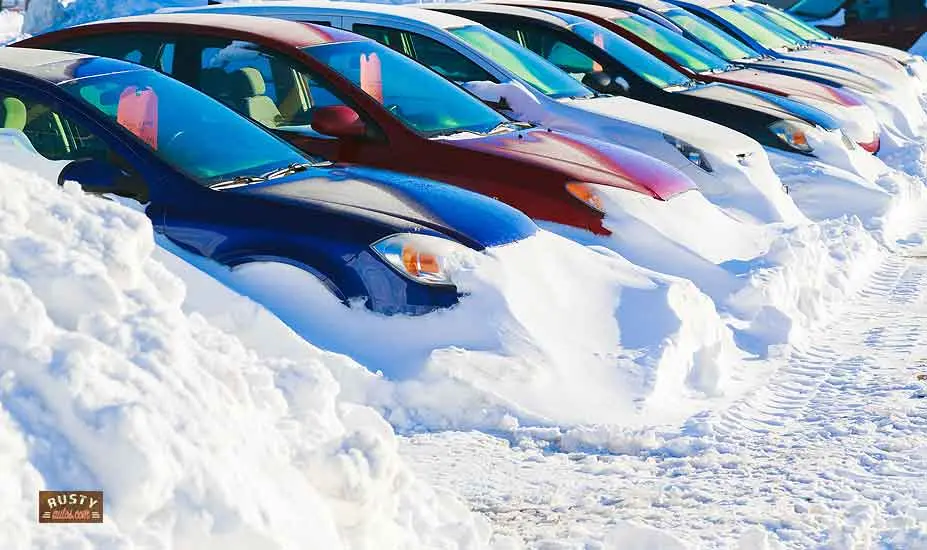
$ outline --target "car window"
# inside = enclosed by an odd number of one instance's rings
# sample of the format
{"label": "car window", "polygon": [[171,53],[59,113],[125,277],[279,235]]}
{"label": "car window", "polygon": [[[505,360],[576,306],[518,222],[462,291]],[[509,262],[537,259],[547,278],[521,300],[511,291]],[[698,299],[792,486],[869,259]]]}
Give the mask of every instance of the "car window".
{"label": "car window", "polygon": [[0,89],[0,128],[22,131],[39,154],[50,160],[75,160],[92,158],[97,160],[106,161],[112,156],[109,147],[95,135],[80,125],[64,116],[60,112],[47,104],[19,94],[7,93]]}
{"label": "car window", "polygon": [[594,93],[545,59],[529,49],[499,33],[479,25],[474,25],[450,29],[450,32],[469,45],[546,95],[553,98],[584,97],[592,97]]}
{"label": "car window", "polygon": [[760,16],[751,17],[752,13],[747,10],[743,10],[738,6],[723,6],[712,9],[714,13],[765,47],[772,49],[785,49],[800,45],[802,41],[793,35],[786,36],[776,32],[763,23]]}
{"label": "car window", "polygon": [[201,42],[199,50],[200,66],[196,87],[239,112],[271,128],[310,126],[313,108],[346,104],[298,62],[284,55],[245,41],[224,40],[220,41]]}
{"label": "car window", "polygon": [[497,81],[489,73],[457,51],[435,40],[417,33],[384,28],[373,25],[355,24],[353,31],[383,44],[398,52],[408,56],[437,72],[446,78],[459,83],[478,81]]}
{"label": "car window", "polygon": [[555,31],[542,27],[520,22],[502,21],[491,26],[494,30],[515,41],[543,57],[578,80],[582,80],[584,76],[592,72],[602,70],[602,66],[591,57],[564,41],[561,34]]}
{"label": "car window", "polygon": [[377,42],[365,40],[361,41],[332,43],[306,47],[304,52],[337,72],[379,103],[393,116],[409,127],[429,137],[464,132],[488,132],[507,122],[505,118],[456,85],[409,58]]}
{"label": "car window", "polygon": [[173,67],[173,54],[175,46],[175,40],[171,37],[154,34],[113,34],[94,36],[85,36],[63,41],[53,46],[58,50],[76,52],[123,60],[142,65],[170,74]]}
{"label": "car window", "polygon": [[680,8],[673,8],[662,14],[695,38],[701,45],[727,61],[733,61],[751,59],[760,57],[759,53],[747,45],[719,29],[714,25]]}
{"label": "car window", "polygon": [[826,40],[833,37],[815,27],[804,22],[793,16],[782,11],[765,5],[758,4],[756,5],[751,5],[750,8],[772,22],[782,27],[803,39],[808,40]]}
{"label": "car window", "polygon": [[666,54],[681,66],[698,73],[727,70],[728,62],[681,35],[657,23],[636,15],[628,17],[616,18],[613,22],[647,43]]}
{"label": "car window", "polygon": [[[239,176],[261,175],[291,164],[305,162],[310,159],[287,143],[203,94],[156,71],[140,70],[101,74],[75,79],[59,84],[60,89],[95,110],[103,117],[127,130],[127,136],[172,167],[204,185],[226,181]],[[90,65],[100,60],[91,58],[80,62]],[[94,74],[93,68],[88,68],[87,73]]]}

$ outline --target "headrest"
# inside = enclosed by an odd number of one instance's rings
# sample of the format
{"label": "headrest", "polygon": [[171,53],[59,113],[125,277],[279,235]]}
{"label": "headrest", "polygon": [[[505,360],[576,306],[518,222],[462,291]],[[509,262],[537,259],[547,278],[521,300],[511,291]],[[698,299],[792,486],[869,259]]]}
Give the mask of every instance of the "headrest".
{"label": "headrest", "polygon": [[238,97],[249,97],[265,95],[266,89],[265,83],[263,77],[259,71],[252,67],[244,67],[229,74],[227,85],[231,93]]}
{"label": "headrest", "polygon": [[228,87],[228,75],[223,69],[217,68],[209,68],[202,71],[200,75],[200,88],[202,92],[212,97],[221,98],[225,96],[229,93]]}
{"label": "headrest", "polygon": [[27,122],[27,109],[25,104],[17,98],[11,97],[7,97],[2,100],[3,117],[0,127],[23,131]]}

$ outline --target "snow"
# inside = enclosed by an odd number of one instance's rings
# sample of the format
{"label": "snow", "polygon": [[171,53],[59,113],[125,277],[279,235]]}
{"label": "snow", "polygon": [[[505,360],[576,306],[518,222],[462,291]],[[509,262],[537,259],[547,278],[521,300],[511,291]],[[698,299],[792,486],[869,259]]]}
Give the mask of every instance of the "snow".
{"label": "snow", "polygon": [[20,11],[4,10],[0,10],[0,45],[14,41],[20,37],[23,24],[23,15]]}
{"label": "snow", "polygon": [[[138,204],[102,200],[52,183],[61,165],[31,161],[21,142],[8,135],[0,168],[0,472],[0,548],[352,548],[639,549],[927,548],[927,383],[919,378],[927,364],[927,208],[927,112],[900,94],[892,110],[876,111],[886,132],[879,157],[844,148],[839,136],[823,132],[811,135],[818,158],[759,149],[776,172],[750,173],[751,189],[730,186],[686,192],[664,203],[617,189],[604,192],[610,238],[551,224],[529,239],[476,254],[453,267],[465,296],[457,307],[420,317],[387,317],[338,302],[321,283],[290,266],[266,263],[230,270],[181,250],[153,233]],[[108,502],[103,526],[36,526],[34,499],[41,488],[103,488]],[[25,27],[30,32],[113,14],[147,11],[166,3],[32,0]],[[19,33],[18,21],[6,24],[0,32]]]}
{"label": "snow", "polygon": [[[69,183],[64,189],[7,165],[0,165],[0,465],[0,548],[102,548],[473,548],[485,545],[489,535],[484,523],[444,492],[436,492],[416,480],[397,454],[397,441],[389,425],[372,409],[342,399],[332,369],[356,367],[346,358],[323,352],[300,339],[269,314],[155,247],[148,218],[113,202],[85,195]],[[34,515],[38,489],[94,488],[106,492],[105,523],[97,528],[37,526]],[[224,331],[190,309],[197,304],[222,304]],[[248,334],[228,313],[247,310]],[[260,351],[246,345],[263,340]]]}

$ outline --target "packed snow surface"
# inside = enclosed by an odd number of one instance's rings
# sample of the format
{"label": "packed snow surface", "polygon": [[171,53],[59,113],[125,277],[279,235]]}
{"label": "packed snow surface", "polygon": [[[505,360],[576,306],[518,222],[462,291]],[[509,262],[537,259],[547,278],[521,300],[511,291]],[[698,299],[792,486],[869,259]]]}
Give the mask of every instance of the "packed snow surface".
{"label": "packed snow surface", "polygon": [[20,35],[22,31],[23,21],[23,16],[22,12],[7,10],[0,10],[0,45],[16,40]]}

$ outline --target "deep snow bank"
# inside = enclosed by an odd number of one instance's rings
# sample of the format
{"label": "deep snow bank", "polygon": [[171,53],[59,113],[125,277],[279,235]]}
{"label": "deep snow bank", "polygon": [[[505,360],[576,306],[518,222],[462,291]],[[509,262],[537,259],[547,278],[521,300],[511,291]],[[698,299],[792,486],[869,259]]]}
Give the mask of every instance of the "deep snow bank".
{"label": "deep snow bank", "polygon": [[326,348],[350,354],[381,376],[346,362],[336,374],[348,398],[375,405],[398,427],[409,429],[447,427],[511,431],[521,425],[544,426],[607,422],[627,424],[649,411],[660,411],[666,401],[687,403],[723,393],[736,377],[731,365],[738,355],[730,333],[707,298],[687,281],[648,272],[604,249],[588,249],[544,231],[525,241],[492,250],[475,265],[457,273],[458,286],[470,293],[457,307],[422,317],[383,317],[360,307],[346,308],[319,283],[295,269],[274,263],[231,271],[163,244],[236,290],[266,305],[299,333]]}
{"label": "deep snow bank", "polygon": [[[415,481],[399,458],[392,429],[372,409],[341,401],[330,369],[361,369],[346,358],[323,353],[297,338],[278,321],[251,303],[248,324],[272,343],[256,351],[202,317],[182,310],[202,303],[226,306],[225,328],[237,328],[227,312],[243,299],[191,269],[185,278],[192,286],[188,296],[186,286],[150,255],[155,248],[147,218],[122,206],[38,179],[5,165],[0,165],[0,472],[0,549],[66,548],[329,548],[477,548],[489,538],[484,526],[454,500]],[[34,512],[39,489],[104,489],[106,522],[98,526],[37,525]],[[253,332],[242,336],[256,342]]]}

